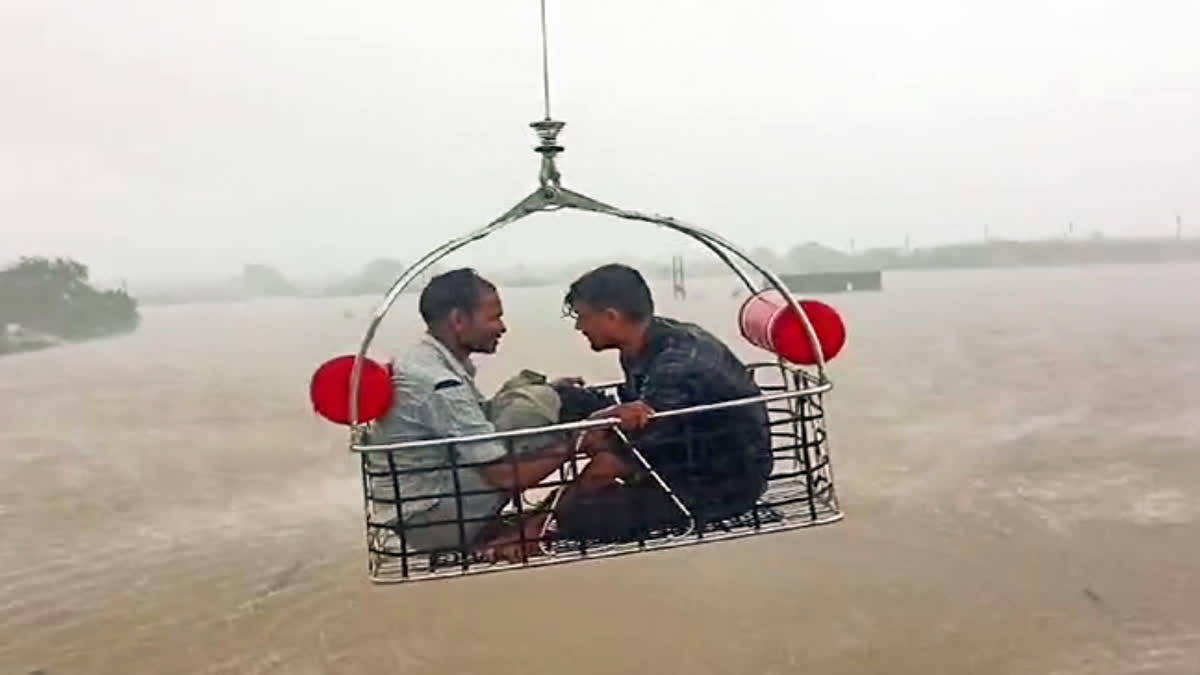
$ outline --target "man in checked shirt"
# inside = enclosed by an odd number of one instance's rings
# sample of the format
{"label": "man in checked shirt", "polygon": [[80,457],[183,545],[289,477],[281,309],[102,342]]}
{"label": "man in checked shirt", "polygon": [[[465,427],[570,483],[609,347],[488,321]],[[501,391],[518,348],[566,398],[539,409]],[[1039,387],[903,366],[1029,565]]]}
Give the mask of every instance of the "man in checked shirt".
{"label": "man in checked shirt", "polygon": [[[625,380],[621,390],[622,404],[595,414],[599,417],[617,417],[632,442],[696,518],[702,521],[726,518],[749,511],[764,491],[772,463],[766,405],[761,403],[652,420],[653,413],[762,395],[745,366],[720,340],[698,326],[655,315],[652,295],[640,272],[627,266],[611,263],[588,272],[571,285],[563,303],[594,351],[618,349]],[[593,458],[572,489],[565,493],[556,512],[559,536],[574,539],[630,541],[661,527],[686,525],[687,520],[671,499],[623,448],[609,432],[591,432],[583,443]]]}

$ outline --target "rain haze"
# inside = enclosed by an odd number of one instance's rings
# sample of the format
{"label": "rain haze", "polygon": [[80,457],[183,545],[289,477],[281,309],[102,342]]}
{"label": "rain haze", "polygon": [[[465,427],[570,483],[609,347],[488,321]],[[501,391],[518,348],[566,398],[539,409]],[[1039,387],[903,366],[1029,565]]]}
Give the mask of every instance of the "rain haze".
{"label": "rain haze", "polygon": [[[566,184],[612,204],[670,214],[737,237],[740,244],[784,248],[810,240],[845,249],[853,236],[860,246],[943,243],[977,237],[986,223],[996,236],[1044,236],[1062,231],[1066,223],[1112,235],[1170,235],[1178,212],[1200,222],[1200,40],[1200,5],[1190,1],[1124,2],[722,2],[549,2],[553,116],[566,121],[562,165]],[[22,254],[70,255],[90,263],[99,278],[157,279],[231,274],[247,262],[262,262],[299,278],[344,273],[377,256],[408,259],[501,213],[534,186],[537,164],[529,122],[542,116],[538,15],[535,2],[247,2],[169,3],[129,0],[100,2],[8,2],[0,12],[0,145],[0,191],[6,258]],[[579,255],[579,221],[567,217],[521,228],[502,242],[524,249],[533,261]],[[619,254],[630,247],[626,238],[591,237],[590,252]],[[651,239],[651,249],[668,254],[672,239]]]}
{"label": "rain haze", "polygon": [[[347,447],[347,428],[319,416],[309,392],[314,370],[373,336],[366,354],[378,360],[401,356],[427,333],[414,294],[399,294],[376,334],[366,320],[404,263],[502,214],[539,185],[533,122],[544,116],[538,0],[324,1],[6,0],[0,3],[0,673],[154,675],[448,673],[632,675],[1195,675],[1200,672],[1200,304],[1200,1],[548,0],[552,117],[563,121],[562,185],[618,207],[673,216],[716,231],[779,273],[798,298],[824,301],[846,326],[845,348],[810,377],[775,445],[796,470],[791,486],[809,496],[777,523],[817,526],[671,550],[417,584],[373,585],[367,577],[371,533],[360,457]],[[595,262],[625,261],[646,272],[657,314],[703,326],[742,360],[777,374],[790,365],[742,331],[748,289],[695,241],[644,223],[560,210],[532,216],[439,262],[443,269],[469,262],[496,283],[508,329],[494,354],[476,354],[477,384],[486,397],[522,368],[599,384],[626,376],[614,350],[595,352],[561,311],[566,283]],[[810,287],[808,281],[863,274],[882,285]],[[677,255],[688,261],[686,279],[670,278]]]}

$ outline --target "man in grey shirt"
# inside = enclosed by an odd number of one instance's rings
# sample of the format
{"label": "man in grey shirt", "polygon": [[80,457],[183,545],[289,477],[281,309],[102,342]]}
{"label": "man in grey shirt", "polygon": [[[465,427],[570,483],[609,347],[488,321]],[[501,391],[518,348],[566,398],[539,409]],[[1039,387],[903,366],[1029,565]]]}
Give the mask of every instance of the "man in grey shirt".
{"label": "man in grey shirt", "polygon": [[[505,504],[525,490],[536,485],[570,458],[570,438],[543,434],[544,441],[512,443],[513,457],[509,457],[509,443],[499,440],[440,445],[368,455],[375,496],[389,499],[393,490],[388,453],[394,466],[402,503],[399,514],[409,551],[486,548],[489,539],[512,536],[499,530],[495,519]],[[488,402],[474,383],[475,369],[469,357],[474,353],[494,353],[505,330],[501,301],[494,286],[470,269],[457,269],[434,277],[420,295],[419,310],[428,332],[394,364],[395,404],[378,423],[372,436],[377,442],[388,443],[487,434],[497,430],[488,416]]]}

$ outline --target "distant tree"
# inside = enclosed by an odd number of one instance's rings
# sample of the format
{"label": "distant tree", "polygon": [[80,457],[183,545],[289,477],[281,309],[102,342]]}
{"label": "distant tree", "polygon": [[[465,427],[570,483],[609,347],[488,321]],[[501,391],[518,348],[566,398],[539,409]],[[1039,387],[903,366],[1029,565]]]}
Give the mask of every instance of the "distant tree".
{"label": "distant tree", "polygon": [[243,267],[242,282],[251,292],[257,295],[296,295],[298,291],[281,273],[269,266],[258,264],[248,264]]}
{"label": "distant tree", "polygon": [[387,258],[379,258],[366,265],[361,272],[356,282],[359,293],[381,293],[387,290],[406,269],[408,264],[399,260]]}
{"label": "distant tree", "polygon": [[[365,265],[357,276],[333,284],[327,292],[337,295],[374,295],[386,292],[409,267],[409,263],[389,258],[378,258]],[[429,279],[445,270],[443,265],[435,264],[420,275],[408,287],[407,292],[418,292],[427,284]]]}
{"label": "distant tree", "polygon": [[77,261],[63,258],[25,257],[0,271],[0,328],[9,324],[18,324],[26,328],[68,339],[83,339],[135,329],[140,321],[136,301],[123,290],[98,291],[89,284],[89,267]]}
{"label": "distant tree", "polygon": [[757,247],[750,254],[755,261],[770,268],[778,267],[779,260],[775,251],[766,247]]}

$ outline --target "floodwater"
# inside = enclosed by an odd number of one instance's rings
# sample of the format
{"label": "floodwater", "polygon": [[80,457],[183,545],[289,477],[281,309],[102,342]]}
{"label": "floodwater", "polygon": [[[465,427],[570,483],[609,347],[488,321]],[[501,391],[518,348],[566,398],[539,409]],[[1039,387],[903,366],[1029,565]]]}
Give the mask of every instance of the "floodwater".
{"label": "floodwater", "polygon": [[[360,486],[342,431],[313,417],[307,404],[307,379],[321,359],[356,347],[374,298],[146,308],[143,328],[131,336],[0,359],[0,673],[488,673],[732,673],[1098,675],[1200,673],[1200,265],[886,274],[884,292],[831,297],[847,319],[851,342],[832,366],[831,447],[846,520],[828,527],[599,562],[407,586],[374,587],[366,581]],[[605,379],[617,373],[613,354],[592,354],[559,315],[558,289],[505,290],[510,328],[499,355],[481,360],[481,382],[490,388],[522,366]],[[736,335],[732,280],[697,286],[686,303],[660,299],[662,312],[703,322],[753,356]],[[416,334],[412,297],[404,297],[381,333],[379,344],[395,352]]]}

